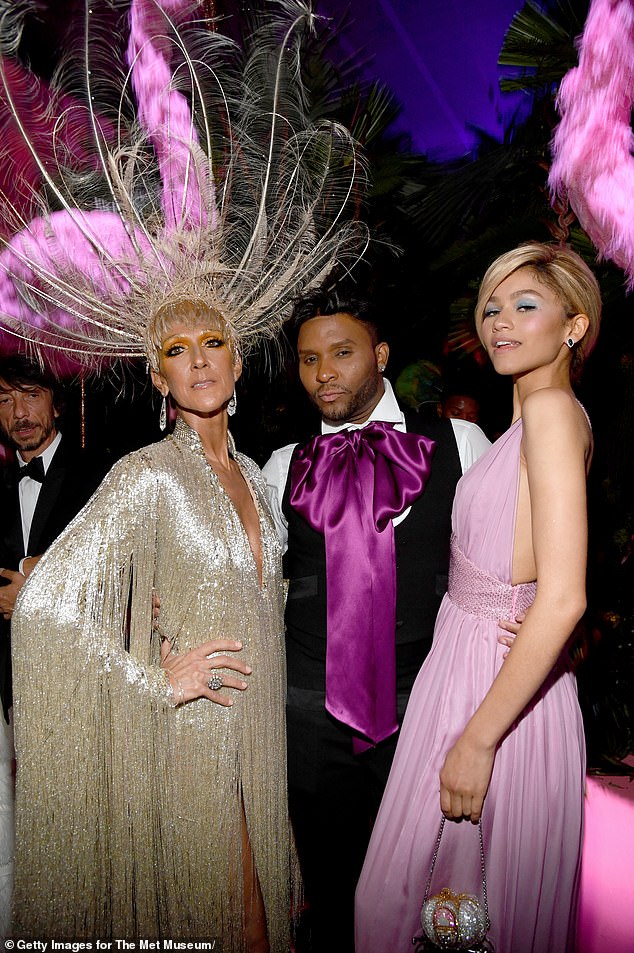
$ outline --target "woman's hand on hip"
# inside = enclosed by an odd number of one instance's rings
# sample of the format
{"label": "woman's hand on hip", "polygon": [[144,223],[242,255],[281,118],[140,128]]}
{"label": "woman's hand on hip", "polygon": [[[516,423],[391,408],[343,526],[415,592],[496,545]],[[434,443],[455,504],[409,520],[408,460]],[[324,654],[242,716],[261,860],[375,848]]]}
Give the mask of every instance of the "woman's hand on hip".
{"label": "woman's hand on hip", "polygon": [[247,682],[225,671],[229,670],[245,676],[251,675],[251,667],[242,660],[231,654],[224,654],[239,652],[242,648],[242,643],[234,640],[222,639],[215,639],[202,644],[194,649],[181,654],[173,652],[172,647],[168,640],[163,641],[161,649],[161,667],[167,671],[176,706],[203,696],[220,705],[227,707],[233,705],[233,698],[221,691],[222,687],[244,691],[247,687]]}
{"label": "woman's hand on hip", "polygon": [[517,635],[521,628],[522,624],[526,618],[526,613],[523,612],[516,615],[515,620],[500,620],[498,623],[499,628],[505,631],[505,635],[498,635],[497,642],[507,647],[504,653],[504,659],[506,659]]}

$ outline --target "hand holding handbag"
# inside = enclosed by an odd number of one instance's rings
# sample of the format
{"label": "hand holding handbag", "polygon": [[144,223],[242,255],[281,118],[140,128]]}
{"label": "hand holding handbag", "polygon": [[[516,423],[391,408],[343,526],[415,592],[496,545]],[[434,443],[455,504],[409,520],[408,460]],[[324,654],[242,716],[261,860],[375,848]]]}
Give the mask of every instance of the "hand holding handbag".
{"label": "hand holding handbag", "polygon": [[445,823],[444,815],[441,821],[425,891],[421,912],[422,935],[414,937],[412,941],[416,946],[415,953],[435,953],[435,951],[460,950],[466,953],[494,953],[492,945],[485,937],[490,926],[489,917],[483,840],[481,822],[478,823],[482,880],[482,902],[472,894],[456,893],[445,886],[439,893],[429,898],[431,882],[440,846]]}

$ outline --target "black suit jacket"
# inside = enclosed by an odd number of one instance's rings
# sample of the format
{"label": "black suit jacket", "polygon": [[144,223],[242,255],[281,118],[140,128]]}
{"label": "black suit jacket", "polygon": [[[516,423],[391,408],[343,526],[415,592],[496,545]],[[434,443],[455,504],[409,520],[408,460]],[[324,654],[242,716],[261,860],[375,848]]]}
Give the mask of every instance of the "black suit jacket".
{"label": "black suit jacket", "polygon": [[[42,484],[33,517],[27,552],[24,547],[19,498],[18,464],[7,466],[0,484],[0,567],[17,571],[22,557],[40,555],[46,550],[83,506],[100,482],[107,468],[107,462],[87,456],[75,450],[67,437],[62,436]],[[0,618],[0,694],[5,716],[11,703],[10,622]]]}

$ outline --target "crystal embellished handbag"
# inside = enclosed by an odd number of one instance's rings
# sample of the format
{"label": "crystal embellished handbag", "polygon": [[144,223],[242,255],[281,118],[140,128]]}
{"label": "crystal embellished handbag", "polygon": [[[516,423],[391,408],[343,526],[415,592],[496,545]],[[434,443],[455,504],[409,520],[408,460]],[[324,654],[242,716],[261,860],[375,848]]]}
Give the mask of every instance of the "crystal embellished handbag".
{"label": "crystal embellished handbag", "polygon": [[435,951],[460,950],[466,953],[494,953],[493,947],[486,937],[490,925],[488,907],[484,851],[481,821],[479,823],[479,835],[482,883],[482,902],[475,895],[463,893],[455,893],[445,886],[439,893],[429,898],[431,882],[440,846],[445,820],[443,815],[441,822],[426,886],[420,918],[423,931],[422,935],[414,937],[412,941],[415,946],[415,953],[435,953]]}

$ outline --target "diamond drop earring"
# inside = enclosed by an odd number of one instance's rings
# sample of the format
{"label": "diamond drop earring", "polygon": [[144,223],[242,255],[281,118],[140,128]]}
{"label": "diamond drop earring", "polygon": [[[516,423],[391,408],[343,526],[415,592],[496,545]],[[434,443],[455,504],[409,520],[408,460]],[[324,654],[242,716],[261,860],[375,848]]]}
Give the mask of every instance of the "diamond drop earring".
{"label": "diamond drop earring", "polygon": [[159,418],[159,426],[161,431],[165,431],[167,424],[167,400],[165,395],[163,395],[161,403]]}

